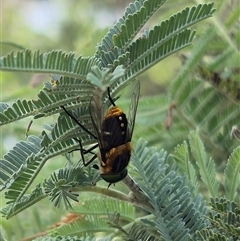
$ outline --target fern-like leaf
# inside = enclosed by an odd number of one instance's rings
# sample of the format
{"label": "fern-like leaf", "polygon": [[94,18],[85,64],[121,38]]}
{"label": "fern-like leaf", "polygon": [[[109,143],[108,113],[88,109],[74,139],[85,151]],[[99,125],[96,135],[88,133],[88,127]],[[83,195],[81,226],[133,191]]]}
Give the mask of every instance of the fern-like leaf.
{"label": "fern-like leaf", "polygon": [[224,198],[217,199],[219,198],[213,199],[212,197],[210,205],[212,209],[209,213],[209,220],[211,224],[207,227],[201,230],[202,231],[197,231],[196,234],[192,240],[196,241],[215,240],[229,240],[238,241],[240,236],[240,232],[239,228],[240,222],[240,211],[238,205],[234,202],[229,201]]}
{"label": "fern-like leaf", "polygon": [[3,160],[1,160],[1,166],[0,179],[1,183],[0,188],[2,190],[6,188],[9,188],[16,178],[19,177],[20,173],[21,173],[27,169],[27,164],[26,160],[32,160],[35,156],[40,150],[40,139],[31,137],[28,139],[31,141],[22,141],[18,143],[14,146],[13,150],[11,150],[5,155]]}
{"label": "fern-like leaf", "polygon": [[225,195],[227,199],[233,201],[237,194],[238,188],[239,190],[240,180],[240,147],[239,147],[235,149],[232,154],[229,158],[227,162],[227,164],[224,175],[225,180],[224,181],[224,186],[226,190],[226,191]]}
{"label": "fern-like leaf", "polygon": [[[123,49],[127,48],[136,35],[144,25],[149,18],[167,1],[165,0],[155,0],[151,1],[144,1],[142,6],[139,10],[129,13],[128,8],[126,10],[127,15],[124,19],[124,24],[122,24],[119,33],[116,34],[112,36],[114,44],[115,45],[120,48]],[[136,0],[135,5],[135,7],[138,2]],[[131,7],[134,6],[132,3]]]}
{"label": "fern-like leaf", "polygon": [[92,234],[90,233],[105,232],[109,232],[113,231],[113,228],[109,227],[105,219],[96,219],[94,215],[84,215],[83,218],[77,220],[68,224],[61,226],[53,231],[54,236],[63,235],[68,235],[75,236],[73,235],[84,236],[82,237]]}
{"label": "fern-like leaf", "polygon": [[128,233],[127,237],[125,237],[125,240],[128,241],[148,240],[155,241],[161,241],[162,239],[158,237],[159,235],[157,234],[155,235],[151,232],[147,230],[145,226],[138,224],[134,224],[131,228],[129,232]]}
{"label": "fern-like leaf", "polygon": [[212,197],[216,197],[218,192],[219,184],[216,178],[216,169],[214,161],[210,158],[208,159],[202,142],[199,137],[199,132],[197,131],[191,131],[189,136],[189,140],[191,149],[191,152],[194,158],[199,169],[200,174],[203,181],[207,186]]}
{"label": "fern-like leaf", "polygon": [[73,169],[67,168],[65,169],[61,169],[57,171],[54,172],[49,179],[44,181],[43,188],[44,186],[44,192],[50,197],[50,201],[54,201],[54,205],[57,207],[60,207],[60,204],[63,202],[66,209],[68,209],[68,207],[72,207],[70,200],[72,200],[76,202],[78,202],[78,194],[74,193],[71,191],[74,186],[77,185],[77,173],[81,172],[80,171],[79,168]]}
{"label": "fern-like leaf", "polygon": [[47,196],[43,191],[43,189],[39,183],[34,190],[32,190],[31,194],[27,194],[21,198],[18,202],[12,203],[8,205],[2,209],[1,210],[2,215],[6,217],[8,219],[14,216],[24,210],[38,202]]}
{"label": "fern-like leaf", "polygon": [[[75,79],[68,78],[66,79],[70,82],[67,84],[72,86],[68,91],[69,95],[67,95],[66,85],[66,81],[63,83],[64,87],[64,92],[60,84],[53,89],[48,89],[51,87],[45,87],[45,90],[41,90],[38,95],[38,100],[18,100],[11,105],[13,106],[6,105],[5,103],[1,103],[2,108],[3,112],[0,112],[0,125],[5,125],[11,122],[25,118],[29,116],[33,116],[37,118],[55,114],[59,112],[59,106],[68,103],[74,103],[79,106],[83,108],[84,107],[88,107],[91,95],[94,89],[94,86],[90,84],[87,85],[89,92],[85,91],[79,91],[83,86],[78,84],[78,88],[74,87],[73,82]],[[73,87],[76,94],[72,93]],[[81,96],[81,100],[79,99],[79,95]],[[86,87],[86,84],[83,85]]]}
{"label": "fern-like leaf", "polygon": [[[131,204],[118,200],[110,198],[88,198],[72,206],[71,212],[76,214],[83,218],[72,220],[72,222],[54,230],[53,231],[54,235],[59,234],[66,232],[65,235],[71,235],[74,233],[79,235],[83,235],[87,232],[88,234],[98,232],[110,232],[113,237],[114,233],[112,228],[116,228],[120,224],[127,222],[133,222],[135,219],[135,208]],[[78,230],[80,224],[82,228]],[[118,217],[116,221],[114,217]],[[117,221],[117,224],[113,223]]]}
{"label": "fern-like leaf", "polygon": [[32,240],[35,241],[110,241],[112,240],[111,237],[102,238],[100,239],[87,237],[70,236],[62,235],[62,236],[60,235],[55,236],[57,237],[46,236]]}
{"label": "fern-like leaf", "polygon": [[34,180],[48,159],[55,156],[59,155],[59,152],[64,154],[64,149],[68,149],[68,148],[72,149],[70,146],[74,144],[71,140],[66,142],[62,142],[58,143],[50,148],[46,153],[40,150],[37,154],[30,153],[32,154],[22,159],[18,156],[16,156],[15,161],[22,164],[18,171],[11,176],[5,180],[4,185],[2,185],[2,189],[4,188],[8,188],[8,190],[5,194],[6,199],[8,199],[7,203],[11,203],[20,200]]}
{"label": "fern-like leaf", "polygon": [[[224,158],[226,159],[236,146],[236,144],[230,138],[229,134],[233,125],[237,124],[240,117],[239,112],[239,106],[213,88],[208,86],[204,83],[204,79],[194,78],[189,70],[194,68],[201,60],[209,45],[213,40],[216,33],[211,26],[194,45],[196,46],[192,52],[192,57],[188,59],[178,76],[172,83],[170,89],[170,104],[175,102],[176,108],[176,115],[174,115],[174,123],[170,134],[174,132],[174,137],[172,141],[174,147],[179,140],[177,137],[186,136],[189,130],[198,128],[200,129],[201,137],[204,137],[204,141],[208,147],[215,159],[219,161]],[[169,138],[169,134],[162,137],[165,139]],[[177,142],[173,142],[176,138]],[[188,128],[183,128],[184,125]]]}
{"label": "fern-like leaf", "polygon": [[8,104],[4,103],[0,103],[0,111],[1,109],[0,116],[0,125],[4,125],[23,118],[33,115],[35,115],[38,113],[32,101],[22,100],[18,100],[10,106]]}
{"label": "fern-like leaf", "polygon": [[[113,40],[114,36],[118,36],[121,32],[125,30],[125,33],[124,40],[121,40],[122,44],[118,46],[124,50],[124,46],[127,46],[133,39],[142,27],[146,22],[162,5],[167,0],[163,0],[159,1],[160,0],[147,1],[139,0],[141,1],[136,1],[128,6],[122,18],[120,18],[112,28],[110,28],[108,32],[98,47],[98,49],[97,54],[101,54],[103,52],[107,52],[114,48],[114,47],[117,43],[116,44]],[[131,28],[131,33],[126,34],[126,30],[125,25],[126,23],[130,24]],[[135,21],[134,23],[133,25],[133,21]]]}
{"label": "fern-like leaf", "polygon": [[188,29],[176,34],[170,38],[166,37],[165,41],[160,41],[155,44],[152,42],[160,32],[159,33],[160,29],[155,29],[151,35],[150,33],[149,39],[142,38],[135,41],[129,48],[130,55],[130,59],[135,60],[129,64],[127,68],[126,75],[127,78],[133,78],[142,73],[160,61],[190,44],[196,32],[192,32]]}
{"label": "fern-like leaf", "polygon": [[101,218],[104,214],[105,216],[114,214],[116,211],[121,214],[120,215],[120,219],[123,220],[130,222],[133,222],[135,218],[135,209],[131,204],[118,200],[110,198],[89,198],[80,203],[73,206],[72,212],[79,214],[84,214],[96,215],[98,219],[99,218]]}
{"label": "fern-like leaf", "polygon": [[[162,151],[158,152],[155,150],[146,147],[146,143],[140,140],[137,145],[133,157],[133,161],[134,167],[138,170],[134,172],[139,174],[139,178],[136,179],[138,184],[141,189],[149,199],[154,209],[153,213],[156,217],[156,221],[143,221],[152,226],[152,225],[156,226],[159,233],[166,240],[185,240],[191,233],[193,234],[197,229],[201,229],[205,225],[202,213],[206,214],[206,207],[200,196],[194,197],[192,188],[190,188],[188,181],[184,176],[179,176],[173,167],[170,171],[168,168],[168,164],[165,163],[166,153]],[[172,223],[170,228],[167,223]]]}
{"label": "fern-like leaf", "polygon": [[102,70],[97,66],[95,66],[93,67],[91,72],[87,75],[87,80],[100,88],[102,88],[103,85],[108,85],[113,82],[123,77],[125,71],[121,65],[115,68],[113,72],[111,72],[111,69],[106,68],[108,69]]}
{"label": "fern-like leaf", "polygon": [[179,145],[175,148],[175,152],[173,156],[179,168],[181,173],[185,173],[190,181],[192,182],[192,184],[195,188],[195,189],[197,193],[199,185],[197,181],[197,176],[194,168],[190,161],[189,156],[188,150],[188,146],[186,142],[184,140],[183,144]]}
{"label": "fern-like leaf", "polygon": [[219,233],[216,233],[212,230],[207,229],[203,229],[203,230],[200,231],[202,232],[197,231],[195,237],[190,240],[192,241],[229,241],[229,238],[226,236]]}
{"label": "fern-like leaf", "polygon": [[55,50],[48,53],[42,54],[38,51],[33,53],[29,50],[23,50],[25,51],[20,51],[15,55],[12,53],[6,56],[0,58],[0,69],[4,70],[32,72],[40,72],[56,74],[61,75],[65,75],[69,77],[75,78],[82,79],[86,78],[87,73],[89,73],[92,66],[100,64],[96,58],[92,57],[91,58],[87,57],[78,57],[77,60],[74,56],[74,53],[67,54],[61,51],[57,51]]}
{"label": "fern-like leaf", "polygon": [[128,67],[131,71],[131,75],[136,70],[140,71],[140,67],[143,70],[150,68],[152,63],[154,64],[171,54],[190,44],[194,36],[195,32],[192,32],[187,28],[193,24],[206,18],[211,16],[214,10],[212,8],[214,4],[204,5],[199,5],[196,9],[196,7],[190,8],[192,9],[187,8],[177,15],[173,15],[170,19],[163,22],[158,26],[156,26],[149,32],[148,36],[143,36],[145,37],[139,39],[131,45],[129,46],[130,58],[134,60]]}
{"label": "fern-like leaf", "polygon": [[[72,222],[54,230],[54,235],[59,234],[66,232],[65,235],[71,235],[74,233],[80,235],[85,235],[86,231],[89,234],[99,232],[110,232],[113,238],[114,233],[112,228],[116,228],[123,223],[128,222],[133,222],[135,219],[135,208],[131,204],[118,200],[110,198],[88,198],[80,203],[72,206],[71,212],[78,214],[81,218],[77,219]],[[79,225],[82,227],[79,229]]]}
{"label": "fern-like leaf", "polygon": [[236,202],[226,200],[225,198],[215,199],[212,198],[211,201],[212,212],[208,213],[210,214],[210,221],[215,228],[217,228],[220,233],[224,233],[225,232],[228,236],[233,237],[235,239],[240,237],[240,232],[239,228],[240,222],[240,209]]}

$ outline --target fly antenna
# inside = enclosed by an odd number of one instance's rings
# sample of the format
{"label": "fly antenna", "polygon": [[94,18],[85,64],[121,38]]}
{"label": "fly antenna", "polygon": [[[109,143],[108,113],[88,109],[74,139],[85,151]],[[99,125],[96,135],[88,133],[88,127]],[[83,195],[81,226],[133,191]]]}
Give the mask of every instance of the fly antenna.
{"label": "fly antenna", "polygon": [[113,106],[116,106],[115,103],[110,94],[110,87],[107,88],[108,92],[108,97],[110,101]]}

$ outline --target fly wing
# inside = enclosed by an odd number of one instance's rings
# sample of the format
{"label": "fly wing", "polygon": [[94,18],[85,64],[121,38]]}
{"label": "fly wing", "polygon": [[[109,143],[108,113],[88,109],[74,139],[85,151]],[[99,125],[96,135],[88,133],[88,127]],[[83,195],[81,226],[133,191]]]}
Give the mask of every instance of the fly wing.
{"label": "fly wing", "polygon": [[136,113],[138,105],[139,96],[140,92],[140,83],[138,80],[134,90],[132,97],[131,102],[129,109],[128,118],[128,126],[126,138],[126,142],[130,142],[132,138],[133,131],[135,122]]}
{"label": "fly wing", "polygon": [[[96,134],[100,152],[101,157],[101,161],[105,163],[106,161],[106,154],[113,148],[123,144],[125,140],[122,140],[122,131],[117,117],[111,115],[107,118],[106,119],[106,114],[108,109],[108,105],[106,103],[102,103],[102,101],[100,97],[96,95],[94,96],[93,96],[90,102],[90,114],[92,123]],[[126,120],[125,123],[126,125]]]}
{"label": "fly wing", "polygon": [[91,98],[89,107],[91,119],[93,126],[95,130],[96,135],[100,150],[103,148],[102,129],[102,123],[104,119],[104,115],[106,111],[103,104],[102,105],[102,101],[100,97],[96,95],[95,95]]}

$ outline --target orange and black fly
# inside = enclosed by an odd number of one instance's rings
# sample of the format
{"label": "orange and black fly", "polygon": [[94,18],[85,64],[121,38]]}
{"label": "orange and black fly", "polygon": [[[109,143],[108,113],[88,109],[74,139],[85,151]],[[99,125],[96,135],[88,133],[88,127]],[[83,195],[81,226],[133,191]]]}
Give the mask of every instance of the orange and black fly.
{"label": "orange and black fly", "polygon": [[[61,106],[70,117],[85,131],[97,141],[97,144],[87,150],[83,149],[81,142],[79,140],[81,155],[83,160],[83,164],[86,166],[90,164],[94,159],[98,157],[100,166],[100,174],[102,178],[111,185],[112,184],[120,181],[126,177],[128,172],[127,167],[131,157],[132,147],[131,142],[134,126],[139,97],[140,87],[140,83],[138,82],[134,90],[131,100],[128,117],[125,114],[121,108],[116,105],[110,94],[110,88],[108,88],[108,98],[112,106],[108,109],[106,104],[100,105],[101,101],[100,97],[96,96],[93,96],[90,102],[89,108],[91,119],[95,131],[95,135],[87,129],[70,113],[66,110],[64,106]],[[94,155],[87,163],[85,162],[84,155],[93,151],[97,146],[99,149],[99,153]]]}

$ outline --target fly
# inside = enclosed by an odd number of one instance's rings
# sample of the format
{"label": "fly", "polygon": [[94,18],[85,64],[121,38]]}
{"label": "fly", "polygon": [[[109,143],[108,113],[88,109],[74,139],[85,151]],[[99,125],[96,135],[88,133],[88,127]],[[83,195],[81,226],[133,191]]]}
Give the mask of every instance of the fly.
{"label": "fly", "polygon": [[[100,106],[98,104],[102,102],[99,96],[94,95],[90,102],[89,107],[91,119],[95,131],[95,135],[86,128],[70,113],[66,110],[64,106],[61,106],[64,110],[79,126],[96,140],[97,144],[87,150],[83,149],[81,141],[77,140],[80,144],[81,157],[82,157],[84,166],[87,166],[98,157],[100,168],[100,175],[102,179],[109,183],[109,186],[124,179],[128,175],[127,167],[131,157],[132,147],[131,142],[134,126],[140,91],[140,83],[137,82],[131,99],[131,103],[129,109],[128,118],[122,109],[116,105],[110,94],[110,89],[108,86],[108,97],[112,107],[108,109],[106,103]],[[99,148],[99,153],[94,155],[86,164],[84,157],[85,154],[90,153],[97,147]]]}

